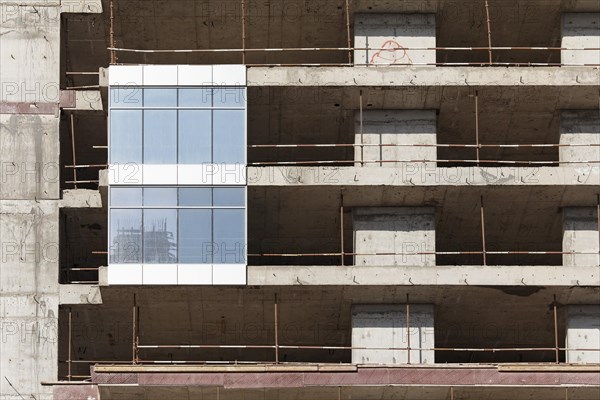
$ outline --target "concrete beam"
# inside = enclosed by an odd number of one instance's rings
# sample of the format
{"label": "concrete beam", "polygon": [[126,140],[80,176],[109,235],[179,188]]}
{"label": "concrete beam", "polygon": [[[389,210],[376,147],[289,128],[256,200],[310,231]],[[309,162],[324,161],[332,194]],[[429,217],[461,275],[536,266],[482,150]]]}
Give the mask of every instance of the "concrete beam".
{"label": "concrete beam", "polygon": [[313,167],[291,166],[248,167],[248,182],[250,186],[379,186],[490,186],[563,186],[568,185],[597,187],[600,181],[600,167],[585,163],[579,166],[561,167],[468,167],[446,168],[429,168],[420,163],[402,163],[398,168],[382,167],[377,168],[349,167]]}
{"label": "concrete beam", "polygon": [[79,305],[102,304],[102,297],[100,289],[98,285],[76,284],[59,285],[59,305]]}
{"label": "concrete beam", "polygon": [[72,190],[63,190],[63,198],[60,203],[60,208],[103,208],[101,193],[97,190],[77,189]]}
{"label": "concrete beam", "polygon": [[551,286],[555,287],[586,286],[600,286],[600,269],[596,266],[581,266],[575,267],[553,266],[406,266],[399,267],[388,266],[248,266],[248,286],[284,286],[319,285],[324,286],[355,285],[377,285],[421,286],[440,285],[465,286],[473,285],[490,286]]}
{"label": "concrete beam", "polygon": [[600,67],[571,67],[567,68],[543,67],[495,68],[457,67],[448,68],[414,67],[394,67],[379,66],[375,67],[322,67],[318,68],[304,67],[248,67],[248,86],[343,86],[356,87],[367,86],[406,87],[423,86],[427,87],[454,86],[497,86],[520,87],[526,86],[585,87],[596,87],[600,78]]}

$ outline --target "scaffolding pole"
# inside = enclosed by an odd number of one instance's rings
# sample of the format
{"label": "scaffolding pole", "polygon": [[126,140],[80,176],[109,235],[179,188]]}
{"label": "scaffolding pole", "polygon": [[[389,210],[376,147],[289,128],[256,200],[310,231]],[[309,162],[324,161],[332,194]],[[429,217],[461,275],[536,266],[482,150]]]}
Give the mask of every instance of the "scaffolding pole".
{"label": "scaffolding pole", "polygon": [[[76,158],[76,153],[75,132],[74,116],[71,112],[70,117],[71,134],[72,144],[72,153],[73,165],[77,165]],[[73,180],[74,188],[77,189],[77,185],[78,181],[77,176],[77,170],[75,167],[73,170]]]}
{"label": "scaffolding pole", "polygon": [[488,0],[485,0],[485,7],[487,24],[488,46],[488,50],[489,66],[493,65],[492,44],[491,28],[490,19],[489,7]]}
{"label": "scaffolding pole", "polygon": [[113,0],[109,0],[109,34],[110,48],[111,46],[110,53],[110,64],[116,64],[117,60],[115,45],[116,46],[115,40],[114,27],[114,7]]}
{"label": "scaffolding pole", "polygon": [[481,195],[480,198],[480,205],[481,227],[482,245],[483,265],[487,267],[487,253],[486,248],[485,227],[485,217],[484,208],[483,195]]}
{"label": "scaffolding pole", "polygon": [[410,332],[410,304],[409,295],[407,292],[406,299],[406,318],[407,340],[407,364],[411,364],[411,353]]}
{"label": "scaffolding pole", "polygon": [[555,363],[559,365],[559,345],[558,332],[557,311],[557,306],[556,295],[554,295],[553,300],[553,308],[554,328],[555,350]]}
{"label": "scaffolding pole", "polygon": [[275,349],[275,363],[279,365],[279,351],[280,345],[279,347],[278,326],[278,297],[277,293],[275,293],[274,298],[274,327]]}
{"label": "scaffolding pole", "polygon": [[349,0],[346,0],[345,3],[346,25],[347,34],[348,54],[348,63],[352,65],[352,49],[351,51],[352,44],[351,40],[350,17],[350,11]]}

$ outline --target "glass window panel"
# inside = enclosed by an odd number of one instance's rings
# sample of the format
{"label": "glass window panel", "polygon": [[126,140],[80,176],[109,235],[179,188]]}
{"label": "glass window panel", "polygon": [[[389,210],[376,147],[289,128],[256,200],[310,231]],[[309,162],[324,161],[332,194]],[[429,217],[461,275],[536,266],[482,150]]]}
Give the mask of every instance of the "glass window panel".
{"label": "glass window panel", "polygon": [[177,188],[144,188],[144,198],[143,200],[144,206],[177,206]]}
{"label": "glass window panel", "polygon": [[213,105],[215,108],[224,107],[245,107],[245,91],[243,88],[231,87],[220,88],[214,89],[213,101]]}
{"label": "glass window panel", "polygon": [[142,188],[110,188],[110,199],[111,207],[118,206],[142,206]]}
{"label": "glass window panel", "polygon": [[111,111],[110,122],[110,145],[111,155],[110,153],[111,164],[124,163],[142,163],[142,110],[116,110]]}
{"label": "glass window panel", "polygon": [[177,107],[177,89],[165,88],[155,88],[151,89],[147,88],[144,91],[144,107]]}
{"label": "glass window panel", "polygon": [[177,263],[177,210],[173,209],[143,209],[144,234],[143,238],[144,246],[144,263],[157,264],[172,264]]}
{"label": "glass window panel", "polygon": [[131,86],[129,87],[117,87],[111,88],[110,93],[110,107],[125,108],[142,107],[142,88],[135,86]]}
{"label": "glass window panel", "polygon": [[146,110],[144,114],[144,164],[177,164],[177,111],[155,110],[150,111]]}
{"label": "glass window panel", "polygon": [[242,188],[214,188],[214,204],[217,208],[219,206],[232,207],[243,207],[245,204],[245,190]]}
{"label": "glass window panel", "polygon": [[179,113],[179,164],[194,164],[211,163],[212,157],[211,111],[191,110],[181,110]]}
{"label": "glass window panel", "polygon": [[214,210],[213,219],[214,223],[213,240],[215,245],[214,260],[214,264],[245,264],[245,210]]}
{"label": "glass window panel", "polygon": [[212,206],[212,188],[180,188],[179,191],[179,206]]}
{"label": "glass window panel", "polygon": [[141,263],[142,259],[142,209],[112,209],[110,212],[110,264],[122,264]]}
{"label": "glass window panel", "polygon": [[213,112],[214,120],[213,139],[214,143],[213,152],[213,162],[218,164],[225,163],[230,164],[241,163],[245,163],[245,112],[241,110],[217,110]]}
{"label": "glass window panel", "polygon": [[211,107],[212,105],[213,89],[201,88],[185,88],[183,89],[179,89],[179,107]]}
{"label": "glass window panel", "polygon": [[199,209],[183,209],[179,211],[179,264],[190,264],[194,263],[201,264],[208,264],[212,263],[213,246],[212,241],[212,211]]}

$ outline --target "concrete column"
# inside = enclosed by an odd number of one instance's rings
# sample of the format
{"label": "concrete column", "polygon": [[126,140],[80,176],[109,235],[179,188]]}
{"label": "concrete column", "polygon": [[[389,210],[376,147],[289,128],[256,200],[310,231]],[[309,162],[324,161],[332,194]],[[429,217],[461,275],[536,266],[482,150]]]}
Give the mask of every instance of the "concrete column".
{"label": "concrete column", "polygon": [[[393,253],[411,253],[435,251],[435,209],[431,207],[359,207],[353,209],[354,251],[360,254]],[[401,255],[355,255],[355,265],[371,265],[382,266],[395,265],[418,266],[435,266],[435,254]]]}
{"label": "concrete column", "polygon": [[[419,144],[434,145],[438,142],[436,137],[437,127],[437,119],[436,110],[365,110],[363,114],[363,119],[361,128],[360,112],[355,113],[355,144],[359,145],[363,144],[374,145],[399,144],[408,145]],[[437,147],[403,146],[355,146],[355,153],[356,165],[361,165],[361,161],[384,161],[382,162],[366,162],[363,166],[372,167],[398,167],[403,162],[425,160],[435,160],[437,156]],[[435,168],[436,162],[430,162],[425,164],[427,168]]]}
{"label": "concrete column", "polygon": [[567,207],[563,209],[563,252],[567,252],[571,251],[578,252],[593,253],[591,254],[563,254],[563,266],[593,266],[600,265],[599,242],[598,220],[597,207]]}
{"label": "concrete column", "polygon": [[600,114],[598,110],[562,110],[560,116],[560,144],[569,144],[586,145],[595,144],[596,146],[559,147],[559,162],[581,162],[600,161]]}
{"label": "concrete column", "polygon": [[[597,48],[600,41],[600,13],[565,13],[562,19],[562,38],[561,47],[570,49],[593,48]],[[573,65],[598,64],[600,59],[600,51],[596,50],[561,50],[561,62],[565,65]]]}
{"label": "concrete column", "polygon": [[355,50],[354,61],[356,65],[375,64],[389,65],[394,64],[431,64],[436,62],[436,50],[405,50],[412,48],[434,48],[436,44],[436,31],[435,14],[397,14],[388,13],[384,14],[355,14],[355,48],[372,50]]}
{"label": "concrete column", "polygon": [[410,328],[407,330],[407,309],[406,304],[394,304],[392,305],[352,305],[352,347],[366,347],[378,349],[352,349],[352,363],[363,364],[408,364],[408,350],[385,350],[381,348],[407,349],[409,345],[408,332],[410,332],[410,364],[434,364],[434,350],[412,350],[413,348],[422,349],[434,348],[434,306],[430,304],[410,304]]}
{"label": "concrete column", "polygon": [[[571,305],[567,306],[566,321],[567,327],[566,344],[566,348],[579,349],[595,349],[600,350],[600,305]],[[580,351],[574,350],[566,352],[566,361],[569,363],[587,363],[600,364],[600,351]]]}

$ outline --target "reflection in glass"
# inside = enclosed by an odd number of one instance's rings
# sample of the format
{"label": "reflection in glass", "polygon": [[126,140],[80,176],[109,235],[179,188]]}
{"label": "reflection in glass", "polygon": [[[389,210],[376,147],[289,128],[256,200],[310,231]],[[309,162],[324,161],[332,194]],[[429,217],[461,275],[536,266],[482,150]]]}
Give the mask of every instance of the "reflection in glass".
{"label": "reflection in glass", "polygon": [[214,123],[213,142],[214,140],[213,152],[213,162],[219,164],[224,163],[228,164],[245,163],[245,141],[244,137],[245,123],[245,113],[241,110],[216,110],[213,113]]}
{"label": "reflection in glass", "polygon": [[212,188],[179,188],[179,206],[212,206]]}
{"label": "reflection in glass", "polygon": [[142,210],[128,209],[112,209],[110,212],[110,235],[111,239],[110,246],[110,264],[122,264],[141,263],[142,259]]}
{"label": "reflection in glass", "polygon": [[143,238],[144,248],[144,263],[155,264],[172,264],[177,263],[177,210],[173,209],[144,209],[143,214],[144,234]]}
{"label": "reflection in glass", "polygon": [[142,188],[132,188],[114,187],[110,189],[110,199],[111,207],[120,206],[142,206]]}
{"label": "reflection in glass", "polygon": [[177,188],[144,188],[144,206],[177,206]]}
{"label": "reflection in glass", "polygon": [[110,118],[110,147],[111,151],[110,156],[111,164],[142,163],[142,111],[134,110],[112,110]]}
{"label": "reflection in glass", "polygon": [[245,264],[245,223],[244,210],[221,210],[215,209],[213,213],[214,228],[213,239],[215,247],[214,260],[215,264]]}
{"label": "reflection in glass", "polygon": [[195,110],[181,110],[179,113],[179,164],[194,164],[211,163],[212,156],[211,155],[212,142],[211,133],[211,111]]}
{"label": "reflection in glass", "polygon": [[155,88],[151,89],[147,88],[144,91],[144,107],[177,107],[177,90],[168,88]]}
{"label": "reflection in glass", "polygon": [[146,110],[144,113],[144,164],[177,164],[177,111],[155,110],[150,111]]}
{"label": "reflection in glass", "polygon": [[212,263],[212,255],[213,251],[212,238],[212,210],[192,209],[183,209],[179,211],[179,263],[184,264],[189,264],[193,263],[200,264],[208,264]]}

